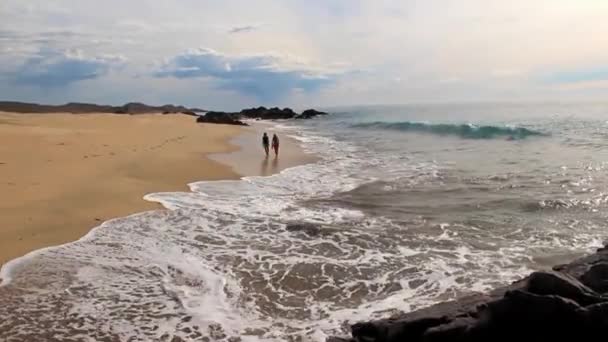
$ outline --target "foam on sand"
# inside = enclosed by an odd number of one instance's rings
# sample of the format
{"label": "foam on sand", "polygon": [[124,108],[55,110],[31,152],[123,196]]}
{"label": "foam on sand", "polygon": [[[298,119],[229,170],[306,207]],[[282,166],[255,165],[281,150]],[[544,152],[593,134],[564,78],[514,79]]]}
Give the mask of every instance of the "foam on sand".
{"label": "foam on sand", "polygon": [[[405,222],[367,213],[357,208],[341,205],[335,194],[347,194],[379,181],[376,175],[407,178],[410,184],[436,183],[442,177],[436,164],[372,152],[349,143],[283,126],[284,134],[292,135],[323,158],[316,163],[290,168],[269,177],[245,177],[239,180],[207,181],[190,184],[191,192],[154,193],[145,197],[172,210],[150,212],[110,221],[75,243],[45,250],[4,272],[17,275],[0,289],[29,292],[29,300],[0,305],[0,316],[13,321],[0,322],[0,333],[9,325],[12,337],[34,338],[39,324],[57,337],[94,338],[169,340],[176,336],[186,340],[207,336],[211,341],[229,339],[281,341],[292,339],[323,341],[326,336],[343,334],[348,322],[389,315],[397,309],[408,310],[450,298],[466,291],[483,291],[527,273],[531,251],[548,246],[588,246],[593,244],[594,230],[579,233],[575,238],[547,230],[512,236],[505,233],[484,231],[472,225],[446,223],[429,225],[424,217],[411,217]],[[314,229],[300,229],[292,225],[310,223]],[[36,311],[36,322],[27,320]]]}

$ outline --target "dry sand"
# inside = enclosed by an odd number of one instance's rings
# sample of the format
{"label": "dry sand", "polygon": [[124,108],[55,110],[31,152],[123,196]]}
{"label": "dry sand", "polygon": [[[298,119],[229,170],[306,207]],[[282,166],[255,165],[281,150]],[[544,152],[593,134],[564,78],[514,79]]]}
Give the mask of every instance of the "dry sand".
{"label": "dry sand", "polygon": [[[232,126],[196,124],[192,116],[151,114],[138,116],[103,114],[24,114],[0,113],[0,264],[33,250],[76,240],[105,220],[159,207],[142,199],[145,194],[155,192],[187,190],[187,183],[198,180],[230,179],[239,177],[239,173],[250,175],[268,173],[258,166],[264,163],[255,129]],[[284,139],[283,144],[291,156],[271,162],[271,173],[310,160],[297,148],[295,142]],[[216,156],[223,163],[204,157],[210,153],[231,152],[235,152]],[[234,140],[241,133],[247,133],[241,138]],[[237,152],[240,145],[245,151]]]}

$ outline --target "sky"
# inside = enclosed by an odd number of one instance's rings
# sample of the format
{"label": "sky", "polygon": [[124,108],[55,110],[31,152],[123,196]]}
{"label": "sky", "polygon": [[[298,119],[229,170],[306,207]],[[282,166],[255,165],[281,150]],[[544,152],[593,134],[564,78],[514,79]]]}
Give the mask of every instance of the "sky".
{"label": "sky", "polygon": [[117,104],[134,101],[156,104],[172,103],[218,110],[229,110],[258,105],[312,107],[344,105],[505,101],[600,101],[606,99],[608,87],[608,1],[602,0],[178,0],[1,0],[0,5],[0,99],[59,104],[72,101]]}

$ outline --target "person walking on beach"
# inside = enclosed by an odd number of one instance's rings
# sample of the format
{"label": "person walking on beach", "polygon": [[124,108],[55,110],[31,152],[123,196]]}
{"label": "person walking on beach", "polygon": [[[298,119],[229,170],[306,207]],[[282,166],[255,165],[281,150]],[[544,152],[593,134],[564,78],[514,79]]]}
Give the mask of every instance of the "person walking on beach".
{"label": "person walking on beach", "polygon": [[273,134],[272,143],[272,149],[273,149],[275,153],[275,157],[278,157],[279,149],[279,140],[276,134]]}
{"label": "person walking on beach", "polygon": [[269,138],[266,132],[263,133],[262,141],[263,147],[265,151],[266,157],[268,157],[269,153]]}

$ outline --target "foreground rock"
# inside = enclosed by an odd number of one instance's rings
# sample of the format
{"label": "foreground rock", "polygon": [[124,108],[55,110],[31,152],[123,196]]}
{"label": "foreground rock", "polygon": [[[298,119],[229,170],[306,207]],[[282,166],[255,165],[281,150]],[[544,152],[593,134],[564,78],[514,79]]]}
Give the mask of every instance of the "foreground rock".
{"label": "foreground rock", "polygon": [[235,114],[222,112],[206,112],[205,115],[197,117],[196,121],[200,123],[228,124],[233,125],[238,125],[247,126],[247,124],[239,120],[239,116]]}
{"label": "foreground rock", "polygon": [[352,326],[352,338],[331,338],[327,341],[389,342],[394,341],[540,341],[588,340],[608,333],[608,248],[606,247],[594,254],[568,264],[554,267],[552,271],[536,272],[517,282],[486,294],[474,294],[455,301],[438,304],[421,310],[388,319],[359,323]]}

